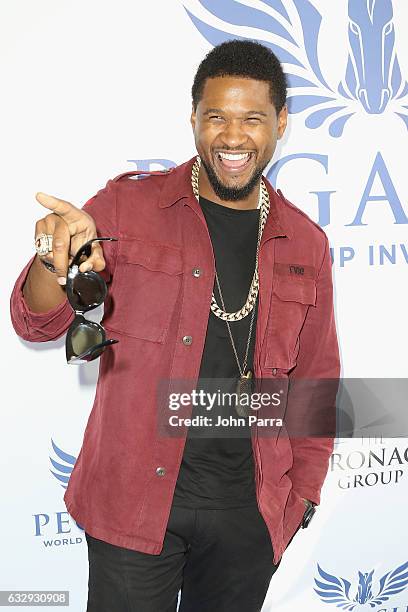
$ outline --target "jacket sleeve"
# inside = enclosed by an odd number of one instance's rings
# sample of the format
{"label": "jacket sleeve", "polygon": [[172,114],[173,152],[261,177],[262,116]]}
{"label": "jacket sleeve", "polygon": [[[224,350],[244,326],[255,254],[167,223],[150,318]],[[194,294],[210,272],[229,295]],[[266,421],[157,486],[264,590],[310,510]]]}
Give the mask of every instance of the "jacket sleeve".
{"label": "jacket sleeve", "polygon": [[[35,258],[35,254],[23,268],[16,281],[10,299],[10,312],[12,324],[17,335],[25,340],[33,342],[44,342],[57,339],[65,333],[74,318],[74,314],[67,297],[63,302],[47,312],[37,313],[31,311],[25,301],[22,290],[31,266]],[[116,188],[114,181],[108,181],[107,185],[89,200],[85,204],[82,208],[92,216],[95,221],[98,236],[117,237]],[[116,263],[117,242],[102,243],[106,265],[105,269],[101,274],[109,283]]]}
{"label": "jacket sleeve", "polygon": [[336,428],[336,399],[340,370],[340,361],[334,314],[330,248],[325,234],[324,255],[316,283],[316,305],[310,307],[299,337],[299,348],[297,364],[290,374],[287,412],[288,429],[293,453],[293,465],[287,474],[292,480],[293,488],[302,497],[319,504],[321,487],[327,474],[330,457],[332,453]]}

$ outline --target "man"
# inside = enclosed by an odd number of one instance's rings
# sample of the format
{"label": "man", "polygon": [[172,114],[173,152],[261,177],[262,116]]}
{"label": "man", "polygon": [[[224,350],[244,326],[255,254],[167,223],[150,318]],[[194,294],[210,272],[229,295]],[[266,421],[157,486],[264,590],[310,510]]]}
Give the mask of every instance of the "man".
{"label": "man", "polygon": [[[194,79],[191,120],[198,156],[169,172],[137,178],[128,173],[112,180],[80,210],[69,203],[40,193],[36,200],[52,212],[36,223],[36,234],[53,235],[52,252],[31,258],[16,282],[11,303],[13,326],[22,338],[33,341],[53,340],[65,333],[74,316],[64,290],[67,266],[81,245],[95,236],[118,237],[118,242],[94,243],[92,253],[79,269],[100,271],[110,286],[102,323],[109,336],[120,340],[102,353],[95,401],[64,499],[71,515],[85,529],[89,558],[88,612],[157,612],[174,611],[181,588],[180,612],[229,611],[254,612],[261,609],[272,576],[287,545],[314,504],[318,504],[332,449],[333,436],[307,436],[262,435],[258,426],[247,427],[248,436],[193,435],[193,427],[180,428],[175,436],[159,434],[157,392],[160,381],[184,380],[193,389],[206,380],[229,380],[237,390],[234,413],[242,411],[241,392],[253,378],[264,381],[338,378],[339,360],[332,300],[331,262],[327,238],[321,228],[274,190],[262,174],[287,126],[286,81],[278,60],[266,47],[253,42],[231,41],[214,48],[201,63]],[[287,411],[296,405],[289,392]],[[324,408],[333,410],[333,400]]]}

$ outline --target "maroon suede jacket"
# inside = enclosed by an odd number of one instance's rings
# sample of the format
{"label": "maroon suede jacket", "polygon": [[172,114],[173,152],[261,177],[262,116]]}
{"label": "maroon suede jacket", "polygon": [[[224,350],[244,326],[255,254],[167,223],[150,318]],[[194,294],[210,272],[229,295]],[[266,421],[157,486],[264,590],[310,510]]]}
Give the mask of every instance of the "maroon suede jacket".
{"label": "maroon suede jacket", "polygon": [[[126,174],[109,181],[83,208],[95,219],[98,236],[117,236],[118,241],[103,245],[107,265],[103,273],[109,288],[103,320],[108,336],[120,339],[102,354],[94,404],[85,430],[83,444],[72,473],[64,498],[69,513],[89,534],[112,544],[152,554],[159,554],[162,547],[187,433],[171,437],[157,434],[156,388],[158,381],[180,379],[197,382],[206,333],[215,272],[212,246],[203,214],[190,186],[193,159],[167,172],[137,179]],[[340,364],[333,308],[330,250],[325,232],[305,214],[290,203],[266,181],[270,197],[271,208],[262,237],[259,255],[259,303],[254,360],[254,375],[260,379],[323,379],[340,377]],[[305,509],[303,497],[318,503],[333,447],[333,436],[262,436],[257,426],[251,426],[258,506],[270,533],[276,564],[301,522]],[[52,341],[65,333],[74,316],[68,301],[45,313],[32,313],[24,301],[22,288],[33,259],[23,269],[15,284],[11,299],[11,316],[15,331],[23,339],[34,342]],[[326,406],[327,411],[334,411],[334,397]],[[289,391],[286,409],[290,410],[292,398]],[[296,273],[295,268],[306,270],[304,274]]]}

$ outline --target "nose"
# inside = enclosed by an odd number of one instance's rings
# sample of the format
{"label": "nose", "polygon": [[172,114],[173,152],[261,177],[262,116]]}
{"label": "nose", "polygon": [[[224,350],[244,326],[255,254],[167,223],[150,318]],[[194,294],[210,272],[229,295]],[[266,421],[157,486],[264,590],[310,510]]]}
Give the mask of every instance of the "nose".
{"label": "nose", "polygon": [[232,120],[226,123],[221,135],[221,139],[227,148],[233,149],[237,149],[242,145],[246,144],[248,137],[243,128],[241,120],[236,121]]}

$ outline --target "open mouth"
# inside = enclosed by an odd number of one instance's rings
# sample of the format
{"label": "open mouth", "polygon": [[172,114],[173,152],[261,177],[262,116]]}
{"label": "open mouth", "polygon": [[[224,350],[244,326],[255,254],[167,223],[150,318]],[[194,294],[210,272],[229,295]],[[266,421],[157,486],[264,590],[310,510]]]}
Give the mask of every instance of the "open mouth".
{"label": "open mouth", "polygon": [[238,153],[216,152],[216,159],[220,167],[225,171],[229,173],[238,173],[245,171],[249,165],[253,156],[253,152],[242,153]]}

